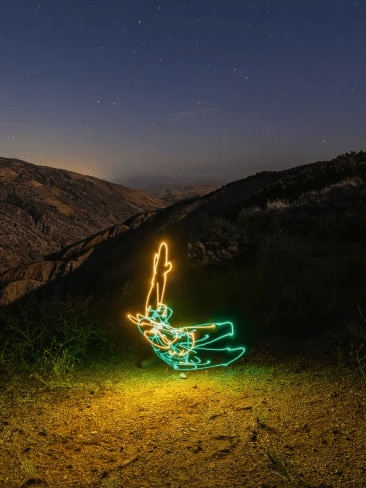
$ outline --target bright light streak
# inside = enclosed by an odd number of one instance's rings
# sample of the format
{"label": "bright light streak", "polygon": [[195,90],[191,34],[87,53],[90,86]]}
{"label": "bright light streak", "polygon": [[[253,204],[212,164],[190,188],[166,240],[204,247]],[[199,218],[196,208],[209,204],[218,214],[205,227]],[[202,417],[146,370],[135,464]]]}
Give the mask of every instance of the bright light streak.
{"label": "bright light streak", "polygon": [[214,323],[210,322],[189,326],[175,327],[171,326],[169,321],[173,314],[173,310],[164,303],[164,298],[168,274],[172,269],[172,264],[168,259],[168,245],[163,241],[159,246],[158,251],[154,256],[153,265],[153,273],[150,288],[147,295],[144,314],[128,315],[129,319],[137,326],[139,330],[151,344],[155,354],[175,370],[194,370],[211,368],[221,366],[227,366],[237,360],[246,352],[244,346],[234,347],[226,347],[226,341],[234,337],[234,325],[228,321]]}

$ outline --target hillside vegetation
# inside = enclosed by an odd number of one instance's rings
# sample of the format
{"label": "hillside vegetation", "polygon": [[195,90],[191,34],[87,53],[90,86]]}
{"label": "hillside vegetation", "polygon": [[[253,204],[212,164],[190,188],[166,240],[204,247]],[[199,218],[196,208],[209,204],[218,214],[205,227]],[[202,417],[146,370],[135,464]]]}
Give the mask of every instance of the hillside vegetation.
{"label": "hillside vegetation", "polygon": [[[32,486],[100,488],[201,486],[207,488],[364,488],[366,471],[365,427],[366,377],[366,153],[346,154],[335,159],[280,172],[261,173],[232,183],[202,198],[187,200],[164,209],[133,216],[123,224],[70,246],[38,263],[38,274],[44,273],[44,285],[0,309],[0,485],[9,488]],[[143,311],[152,268],[152,259],[160,240],[168,241],[173,268],[166,292],[166,303],[174,309],[171,325],[194,324],[205,321],[233,320],[237,331],[236,342],[247,347],[247,353],[229,367],[190,372],[182,377],[152,354],[150,345],[125,315]],[[64,271],[50,281],[46,272],[53,264]],[[19,268],[2,288],[21,282]],[[30,280],[29,268],[24,267],[23,282]]]}
{"label": "hillside vegetation", "polygon": [[[366,188],[366,153],[361,152],[342,155],[332,161],[316,163],[280,172],[261,173],[228,185],[204,197],[181,202],[157,212],[139,215],[126,221],[124,231],[90,248],[88,256],[80,267],[9,307],[2,309],[3,363],[13,356],[25,362],[38,360],[40,351],[60,347],[74,357],[73,344],[78,342],[77,334],[81,333],[84,356],[90,347],[109,348],[112,341],[101,339],[108,333],[115,334],[113,343],[127,349],[130,343],[139,344],[138,336],[126,319],[127,312],[139,312],[143,306],[152,267],[152,257],[158,243],[163,239],[169,241],[174,268],[166,295],[168,303],[175,311],[172,323],[196,323],[209,320],[232,320],[236,325],[241,343],[253,347],[264,341],[285,344],[289,341],[314,339],[328,333],[328,349],[334,349],[352,329],[354,347],[361,347],[365,332],[362,315],[366,309]],[[90,317],[93,328],[74,332],[90,321],[80,317],[80,309]],[[61,325],[75,322],[75,315],[78,326]],[[72,247],[67,255],[68,260],[72,259]],[[23,326],[24,320],[28,324],[26,333]],[[53,259],[63,259],[61,253]]]}

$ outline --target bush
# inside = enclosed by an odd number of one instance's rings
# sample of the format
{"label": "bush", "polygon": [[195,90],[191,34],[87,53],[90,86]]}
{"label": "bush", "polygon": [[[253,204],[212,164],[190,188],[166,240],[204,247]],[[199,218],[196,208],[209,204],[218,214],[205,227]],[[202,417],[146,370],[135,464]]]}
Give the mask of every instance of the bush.
{"label": "bush", "polygon": [[102,315],[103,308],[102,303],[98,303],[91,297],[68,298],[38,301],[30,300],[4,308],[0,318],[0,367],[7,369],[27,369],[36,368],[47,374],[61,375],[72,371],[75,366],[87,361],[90,354],[94,355],[103,352],[110,347],[111,342],[108,337],[109,329]]}

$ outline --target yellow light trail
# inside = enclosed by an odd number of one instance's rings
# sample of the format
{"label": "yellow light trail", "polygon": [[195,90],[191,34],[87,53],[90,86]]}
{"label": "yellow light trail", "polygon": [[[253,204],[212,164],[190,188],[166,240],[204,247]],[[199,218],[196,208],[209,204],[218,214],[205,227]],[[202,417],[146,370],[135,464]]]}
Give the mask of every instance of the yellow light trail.
{"label": "yellow light trail", "polygon": [[[146,298],[144,314],[128,315],[128,317],[151,344],[154,351],[159,357],[175,370],[196,370],[229,365],[241,357],[245,352],[245,348],[241,346],[235,347],[228,347],[225,343],[234,336],[234,328],[233,323],[228,321],[214,323],[210,322],[187,326],[177,327],[171,326],[169,321],[173,314],[173,310],[164,303],[164,299],[168,277],[172,269],[172,264],[168,258],[168,247],[165,242],[161,242],[158,249],[153,258],[153,272],[150,287]],[[225,360],[219,359],[218,356],[225,356]]]}

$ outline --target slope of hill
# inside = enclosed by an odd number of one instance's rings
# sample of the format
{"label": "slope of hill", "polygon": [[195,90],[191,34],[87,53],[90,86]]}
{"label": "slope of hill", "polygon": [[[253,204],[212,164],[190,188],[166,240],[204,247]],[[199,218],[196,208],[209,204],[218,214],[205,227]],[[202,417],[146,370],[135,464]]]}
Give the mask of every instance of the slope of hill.
{"label": "slope of hill", "polygon": [[156,197],[170,205],[182,200],[194,198],[199,197],[205,195],[214,191],[224,185],[216,183],[218,184],[211,183],[213,184],[179,185],[166,184],[154,185],[143,189],[143,191]]}
{"label": "slope of hill", "polygon": [[[40,262],[3,273],[2,299],[18,286],[22,293],[42,284],[46,285],[0,310],[0,334],[1,410],[0,481],[18,486],[38,485],[51,486],[184,486],[240,486],[324,488],[337,487],[365,487],[366,310],[366,152],[359,152],[285,171],[259,174],[230,184],[206,196],[131,217],[127,221],[70,246]],[[175,311],[170,321],[172,326],[232,320],[238,334],[230,339],[246,346],[248,353],[228,368],[189,372],[182,376],[157,358],[151,360],[151,347],[125,315],[144,311],[154,252],[162,238],[168,242],[173,267],[164,302]]]}
{"label": "slope of hill", "polygon": [[47,167],[38,166],[19,160],[0,158],[0,271],[42,259],[45,255],[58,251],[71,244],[86,238],[111,226],[120,223],[135,214],[158,208],[162,208],[165,204],[157,198],[136,190],[88,176],[84,176],[73,172]]}
{"label": "slope of hill", "polygon": [[[143,296],[151,264],[151,256],[158,241],[166,238],[174,245],[175,276],[170,292],[172,303],[184,302],[182,321],[191,313],[199,320],[204,319],[214,303],[214,313],[220,316],[229,313],[240,321],[246,320],[255,325],[257,331],[271,327],[287,329],[293,321],[299,333],[316,326],[316,321],[321,320],[325,326],[350,316],[366,302],[366,188],[366,152],[346,154],[328,162],[320,162],[278,172],[264,172],[230,184],[200,198],[184,201],[155,212],[143,213],[132,217],[116,230],[112,231],[109,239],[92,239],[53,255],[37,266],[37,280],[33,268],[26,266],[17,270],[16,274],[10,271],[0,279],[2,286],[1,303],[8,303],[27,291],[59,276],[54,285],[68,293],[89,292],[107,294],[112,303],[115,298],[117,307],[121,307],[119,293],[126,283],[133,283],[134,292],[130,299],[131,303]],[[55,274],[52,263],[56,263],[59,272]]]}
{"label": "slope of hill", "polygon": [[[175,271],[169,291],[170,304],[177,305],[176,318],[183,323],[191,317],[198,321],[212,317],[231,317],[242,325],[242,332],[248,341],[252,335],[302,335],[345,322],[366,305],[366,152],[345,154],[331,161],[311,164],[279,172],[266,172],[229,184],[204,197],[181,202],[156,212],[145,213],[129,218],[119,230],[94,246],[93,239],[54,255],[39,265],[37,286],[47,283],[50,276],[54,279],[52,264],[57,262],[61,271],[49,291],[76,295],[81,292],[108,296],[109,310],[119,316],[123,308],[138,307],[144,293],[151,268],[151,257],[158,242],[164,238],[171,243]],[[26,267],[2,278],[2,303],[8,303],[18,296],[8,291],[19,286],[25,293],[33,271]],[[132,290],[126,303],[120,293],[126,287]]]}

